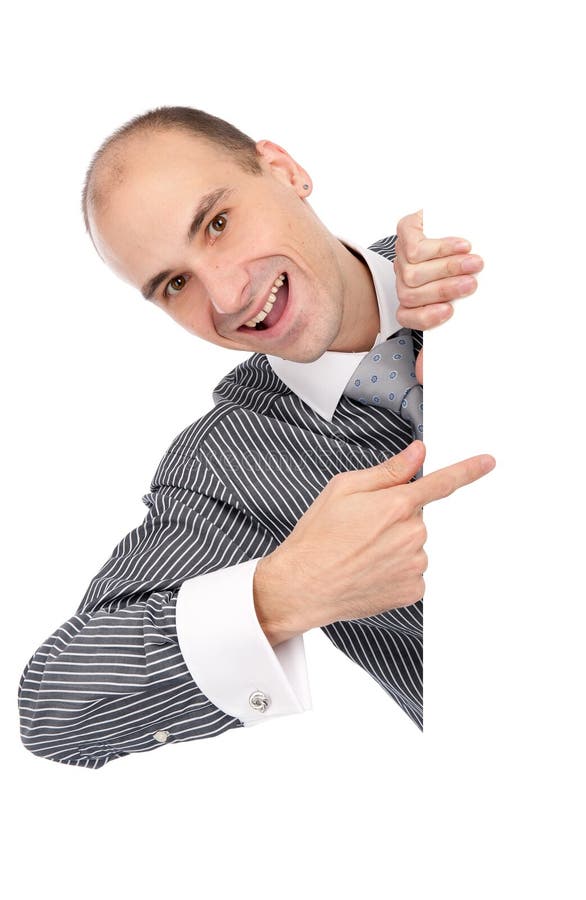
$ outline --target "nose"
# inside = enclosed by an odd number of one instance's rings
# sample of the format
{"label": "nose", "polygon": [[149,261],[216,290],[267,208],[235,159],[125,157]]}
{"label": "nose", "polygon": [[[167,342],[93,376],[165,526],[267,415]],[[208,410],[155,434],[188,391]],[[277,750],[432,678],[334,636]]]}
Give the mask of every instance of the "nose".
{"label": "nose", "polygon": [[205,273],[200,271],[200,278],[204,289],[213,308],[219,315],[228,316],[237,316],[247,307],[250,297],[250,282],[247,273],[241,269],[222,265],[217,265],[207,269]]}

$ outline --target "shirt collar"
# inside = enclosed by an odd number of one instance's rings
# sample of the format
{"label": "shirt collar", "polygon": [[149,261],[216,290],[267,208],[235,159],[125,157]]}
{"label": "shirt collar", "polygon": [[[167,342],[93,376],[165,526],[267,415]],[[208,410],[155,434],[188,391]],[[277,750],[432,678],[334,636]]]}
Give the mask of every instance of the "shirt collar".
{"label": "shirt collar", "polygon": [[[336,408],[351,376],[359,364],[370,350],[357,352],[344,352],[327,350],[317,360],[307,363],[288,360],[267,354],[266,358],[277,376],[298,396],[321,416],[331,422]],[[396,292],[394,267],[392,261],[370,249],[364,248],[344,238],[337,238],[346,246],[360,255],[368,267],[373,280],[379,312],[379,331],[374,342],[373,347],[401,328],[395,317],[399,304]]]}

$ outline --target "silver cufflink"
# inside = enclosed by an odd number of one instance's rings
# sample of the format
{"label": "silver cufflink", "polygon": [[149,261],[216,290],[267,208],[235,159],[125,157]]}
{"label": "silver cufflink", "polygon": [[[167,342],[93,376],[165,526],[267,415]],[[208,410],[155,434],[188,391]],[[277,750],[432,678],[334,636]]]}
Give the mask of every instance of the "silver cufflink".
{"label": "silver cufflink", "polygon": [[263,691],[254,691],[249,698],[249,705],[255,710],[259,712],[264,713],[270,704],[270,698]]}

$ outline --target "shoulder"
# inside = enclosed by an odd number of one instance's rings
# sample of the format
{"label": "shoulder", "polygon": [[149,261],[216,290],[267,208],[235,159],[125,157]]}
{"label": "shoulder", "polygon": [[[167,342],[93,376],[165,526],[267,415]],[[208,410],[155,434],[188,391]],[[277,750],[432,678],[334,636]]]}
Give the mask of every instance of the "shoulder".
{"label": "shoulder", "polygon": [[246,422],[267,414],[276,397],[292,392],[276,375],[264,354],[255,353],[227,373],[213,389],[212,396],[214,405],[202,416],[182,429],[171,442],[159,463],[151,483],[151,490],[170,481],[177,481],[179,473],[189,469],[192,481],[195,474],[194,468],[204,464],[205,448],[221,431],[223,441],[230,433],[241,433],[246,430]]}

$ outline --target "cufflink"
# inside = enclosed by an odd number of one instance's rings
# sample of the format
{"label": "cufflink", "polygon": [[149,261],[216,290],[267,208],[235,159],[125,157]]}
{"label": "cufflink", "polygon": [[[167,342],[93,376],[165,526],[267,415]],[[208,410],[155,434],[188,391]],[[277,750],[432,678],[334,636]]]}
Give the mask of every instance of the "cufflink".
{"label": "cufflink", "polygon": [[255,710],[259,712],[264,713],[270,704],[270,697],[261,691],[254,691],[249,697],[249,705]]}

